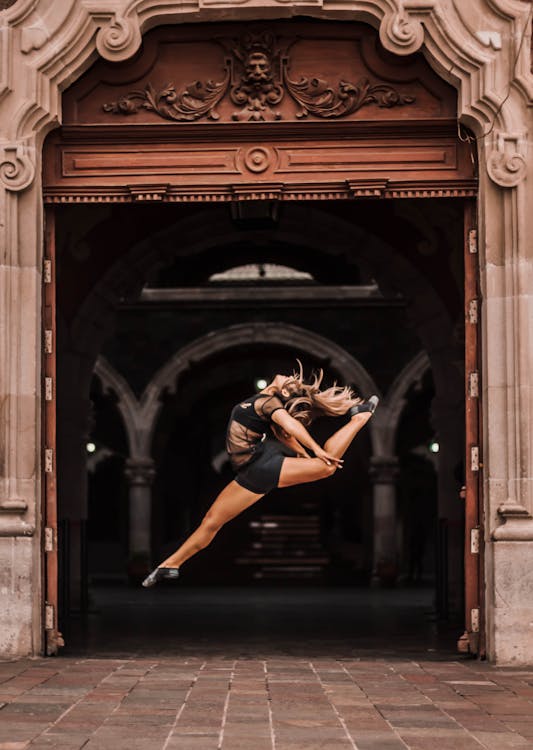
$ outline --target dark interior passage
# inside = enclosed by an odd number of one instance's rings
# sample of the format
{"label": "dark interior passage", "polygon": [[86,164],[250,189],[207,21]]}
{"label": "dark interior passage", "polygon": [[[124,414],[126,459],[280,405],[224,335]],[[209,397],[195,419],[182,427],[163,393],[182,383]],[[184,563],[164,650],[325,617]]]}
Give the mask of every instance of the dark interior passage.
{"label": "dark interior passage", "polygon": [[[102,634],[148,569],[195,527],[219,490],[232,476],[223,454],[224,431],[230,408],[278,371],[291,371],[298,355],[308,371],[322,366],[327,381],[347,382],[366,396],[371,385],[382,395],[382,422],[359,437],[350,450],[343,472],[322,483],[272,493],[224,529],[210,548],[188,564],[180,585],[194,599],[197,586],[248,586],[249,596],[262,602],[258,630],[270,623],[264,607],[278,607],[295,584],[302,587],[303,616],[307,619],[316,585],[335,601],[364,603],[363,588],[372,584],[405,588],[405,595],[384,588],[413,614],[399,617],[398,632],[418,624],[425,633],[425,614],[447,598],[460,610],[461,509],[458,495],[461,479],[462,421],[461,202],[428,200],[288,205],[275,213],[269,204],[248,215],[236,214],[227,206],[197,209],[185,206],[69,208],[59,212],[59,409],[60,453],[59,506],[65,540],[62,563],[64,619],[82,610],[91,620],[90,639]],[[352,628],[375,630],[372,620],[356,619],[354,610],[347,620]],[[336,427],[333,419],[313,426],[320,441]],[[126,414],[128,398],[137,410],[151,419],[141,423]],[[143,502],[150,508],[131,532],[135,510]],[[174,606],[164,592],[155,609]],[[421,606],[412,584],[426,587]],[[109,586],[124,586],[117,600]],[[274,583],[280,595],[266,593]]]}

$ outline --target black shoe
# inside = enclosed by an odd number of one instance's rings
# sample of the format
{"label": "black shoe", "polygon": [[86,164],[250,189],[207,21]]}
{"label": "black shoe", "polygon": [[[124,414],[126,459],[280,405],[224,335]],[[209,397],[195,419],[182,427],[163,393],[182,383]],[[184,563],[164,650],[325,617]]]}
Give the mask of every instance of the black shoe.
{"label": "black shoe", "polygon": [[147,576],[142,583],[142,587],[149,587],[153,586],[158,582],[165,579],[170,580],[176,580],[179,576],[179,568],[168,568],[158,567]]}
{"label": "black shoe", "polygon": [[374,413],[379,403],[379,398],[377,395],[373,395],[366,401],[362,403],[356,405],[350,408],[349,412],[351,416],[362,413],[368,413],[366,412]]}

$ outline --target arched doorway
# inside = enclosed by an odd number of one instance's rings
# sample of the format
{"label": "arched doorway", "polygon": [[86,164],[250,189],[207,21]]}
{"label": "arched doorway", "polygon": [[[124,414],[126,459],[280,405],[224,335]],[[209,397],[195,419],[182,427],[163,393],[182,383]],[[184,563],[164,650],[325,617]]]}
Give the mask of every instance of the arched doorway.
{"label": "arched doorway", "polygon": [[[278,128],[273,144],[262,145],[252,103],[247,98],[242,110],[252,122],[235,158],[239,178],[210,174],[199,183],[200,167],[183,167],[184,149],[178,155],[172,186],[148,183],[146,175],[161,166],[163,176],[172,149],[164,140],[169,131],[158,131],[158,147],[142,165],[143,156],[127,157],[118,145],[125,137],[115,125],[102,125],[102,114],[91,108],[91,76],[102,77],[96,70],[87,75],[67,102],[68,117],[92,123],[78,144],[75,124],[69,145],[53,135],[48,144],[46,196],[50,203],[68,202],[75,193],[79,202],[99,202],[98,208],[60,209],[56,214],[64,229],[75,224],[74,234],[62,236],[64,285],[61,309],[66,334],[59,381],[76,387],[71,395],[78,408],[66,399],[62,407],[68,421],[77,421],[62,436],[78,433],[78,440],[63,442],[63,457],[74,451],[69,467],[72,472],[84,462],[80,437],[89,380],[107,322],[116,305],[134,297],[159,263],[171,268],[174,257],[187,257],[192,278],[222,268],[215,251],[224,246],[236,261],[268,253],[271,261],[281,254],[304,258],[339,286],[346,268],[361,278],[375,278],[382,289],[405,296],[411,320],[432,361],[438,399],[435,414],[443,439],[439,495],[447,512],[452,514],[457,532],[451,543],[455,607],[460,609],[461,506],[453,473],[462,453],[461,421],[457,411],[462,401],[461,340],[462,293],[460,280],[463,243],[463,199],[473,195],[475,189],[466,149],[455,137],[455,124],[450,117],[454,95],[419,61],[410,61],[402,75],[418,70],[419,93],[398,93],[398,86],[378,84],[369,101],[386,112],[379,144],[361,126],[353,139],[356,102],[342,112],[351,124],[342,137],[351,143],[348,148],[319,122],[313,131],[313,146],[294,151],[300,138],[294,126]],[[153,131],[150,116],[169,118],[146,103],[146,95],[128,96],[104,107],[105,116],[150,113],[138,132],[144,143]],[[362,50],[361,61],[383,77],[387,62],[367,31],[355,25],[345,49],[356,40]],[[67,286],[64,279],[91,255],[91,247],[107,238],[108,256],[100,256],[78,288]],[[187,130],[187,155],[200,154],[205,163],[210,135],[204,130]],[[393,114],[404,106],[408,123],[410,112],[425,113],[426,119],[415,148],[411,121],[408,130]],[[394,152],[371,164],[363,148],[382,149],[392,133],[398,138]],[[182,44],[178,30],[165,30],[152,35],[152,52],[160,42]],[[234,211],[215,207],[195,212],[189,204],[198,201],[236,202]],[[311,24],[305,30],[314,45],[326,44]],[[280,74],[288,91],[294,85],[284,61]],[[274,172],[287,174],[284,184],[272,183]],[[430,78],[433,105],[422,93]],[[277,29],[281,36],[295,31],[289,23]],[[102,144],[103,128],[116,145]],[[397,179],[384,179],[383,173],[394,168]],[[203,140],[196,152],[193,143],[195,131]],[[125,187],[121,171],[133,168]],[[120,204],[137,202],[135,214]],[[228,127],[225,131],[230,144],[236,133]],[[290,107],[300,100],[294,87]],[[324,210],[312,202],[327,199]],[[291,120],[304,113],[299,111],[286,116]],[[346,26],[338,32],[346,43]],[[270,42],[262,41],[264,57]],[[138,62],[140,78],[147,71]],[[263,102],[270,116],[275,110]],[[388,198],[380,203],[369,198]],[[307,59],[303,50],[300,65]]]}

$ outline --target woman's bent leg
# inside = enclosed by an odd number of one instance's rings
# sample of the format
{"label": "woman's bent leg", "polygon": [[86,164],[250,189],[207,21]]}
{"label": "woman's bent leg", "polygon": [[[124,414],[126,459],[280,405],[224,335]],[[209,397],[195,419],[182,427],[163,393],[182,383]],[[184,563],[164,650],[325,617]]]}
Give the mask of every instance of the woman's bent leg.
{"label": "woman's bent leg", "polygon": [[[327,478],[335,473],[337,467],[333,465],[327,465],[321,459],[313,458],[285,458],[281,468],[279,484],[280,488]],[[333,456],[341,458],[357,434],[373,414],[365,412],[354,416],[325,442],[324,449]]]}
{"label": "woman's bent leg", "polygon": [[303,483],[316,481],[333,475],[337,468],[332,464],[328,465],[318,458],[293,458],[287,457],[283,459],[278,486],[280,488],[287,487]]}
{"label": "woman's bent leg", "polygon": [[198,528],[194,531],[176,551],[157,567],[178,568],[187,560],[209,544],[223,525],[259,500],[264,495],[253,493],[239,485],[236,481],[232,481],[220,493],[207,512]]}

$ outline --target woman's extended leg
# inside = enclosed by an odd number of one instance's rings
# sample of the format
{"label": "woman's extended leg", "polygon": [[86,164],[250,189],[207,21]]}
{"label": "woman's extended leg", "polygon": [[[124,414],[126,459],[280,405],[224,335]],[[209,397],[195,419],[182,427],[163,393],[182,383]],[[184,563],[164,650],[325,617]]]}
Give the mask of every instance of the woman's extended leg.
{"label": "woman's extended leg", "polygon": [[[280,488],[302,483],[310,482],[325,478],[335,473],[337,467],[333,465],[328,465],[318,458],[285,458],[282,465],[279,483]],[[340,429],[327,440],[324,445],[324,450],[336,457],[341,458],[357,434],[370,418],[372,414],[368,412],[364,412],[355,415]]]}
{"label": "woman's extended leg", "polygon": [[199,526],[171,556],[161,563],[158,567],[177,568],[184,562],[209,544],[223,525],[259,500],[264,495],[252,493],[233,480],[220,493],[207,512]]}

